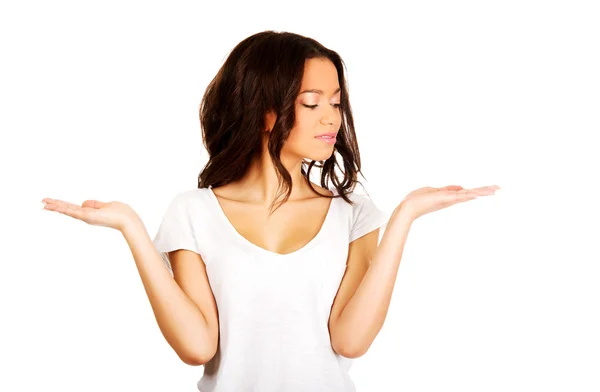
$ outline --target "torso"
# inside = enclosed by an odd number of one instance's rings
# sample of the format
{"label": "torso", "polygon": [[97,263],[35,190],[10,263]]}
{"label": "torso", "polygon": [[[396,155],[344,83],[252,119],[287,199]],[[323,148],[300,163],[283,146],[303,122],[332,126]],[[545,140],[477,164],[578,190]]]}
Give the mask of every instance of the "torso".
{"label": "torso", "polygon": [[[230,223],[240,235],[253,244],[268,251],[280,254],[287,254],[297,251],[310,242],[319,232],[324,222],[333,199],[316,195],[309,190],[312,194],[306,198],[295,200],[289,200],[277,208],[270,217],[267,206],[251,203],[235,199],[235,186],[229,184],[212,189],[214,194],[217,198],[223,211]],[[314,184],[312,185],[320,194],[332,196],[334,194],[329,190]]]}

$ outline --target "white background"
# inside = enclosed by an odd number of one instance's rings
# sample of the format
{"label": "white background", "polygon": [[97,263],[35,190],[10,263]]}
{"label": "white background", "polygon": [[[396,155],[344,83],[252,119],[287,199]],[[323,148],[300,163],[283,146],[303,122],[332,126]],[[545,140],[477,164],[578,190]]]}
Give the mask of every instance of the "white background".
{"label": "white background", "polygon": [[183,365],[160,333],[127,244],[118,231],[91,225],[41,208],[45,196],[81,204],[85,199],[119,200],[132,205],[153,237],[169,201],[179,192],[197,187],[197,177],[208,156],[202,146],[197,110],[204,90],[234,46],[247,36],[266,29],[304,34],[337,51],[344,58],[368,191],[382,210],[390,211],[414,188],[455,184],[470,187],[497,184],[504,188],[497,195],[478,199],[423,216],[411,227],[386,323],[367,354],[356,360],[350,372],[358,391],[600,391],[599,250],[599,142],[593,142],[600,129],[600,16],[592,1],[451,1],[398,3],[369,1],[368,5],[321,1],[228,3],[125,1],[4,2],[0,8],[1,94],[2,247],[0,360],[2,364],[1,391],[194,391],[204,368]]}

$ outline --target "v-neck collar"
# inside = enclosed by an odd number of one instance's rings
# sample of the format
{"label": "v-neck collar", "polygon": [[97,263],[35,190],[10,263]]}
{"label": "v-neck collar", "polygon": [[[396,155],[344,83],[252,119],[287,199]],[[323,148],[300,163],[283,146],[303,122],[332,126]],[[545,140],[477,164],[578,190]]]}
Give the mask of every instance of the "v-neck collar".
{"label": "v-neck collar", "polygon": [[[272,257],[283,258],[289,258],[300,254],[306,251],[318,243],[324,235],[331,220],[331,216],[333,213],[336,197],[331,198],[327,212],[325,217],[318,232],[310,241],[300,248],[290,253],[283,254],[266,249],[255,244],[239,233],[233,225],[225,213],[217,197],[212,190],[212,186],[208,186],[207,191],[208,192],[216,210],[218,215],[234,238],[243,245],[244,245],[258,252]],[[336,196],[338,195],[335,189],[328,189]]]}

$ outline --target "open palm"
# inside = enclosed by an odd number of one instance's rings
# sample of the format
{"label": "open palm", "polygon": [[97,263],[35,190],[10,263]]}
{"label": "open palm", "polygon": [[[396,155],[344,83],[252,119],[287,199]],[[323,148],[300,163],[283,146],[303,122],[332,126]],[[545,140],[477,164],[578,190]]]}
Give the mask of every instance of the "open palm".
{"label": "open palm", "polygon": [[487,196],[495,194],[495,190],[501,189],[498,185],[480,187],[471,189],[465,189],[461,186],[455,185],[451,185],[440,188],[428,187],[420,188],[409,193],[401,203],[402,209],[415,219],[428,213],[448,207],[455,204],[475,199],[480,196]]}
{"label": "open palm", "polygon": [[105,203],[97,200],[87,200],[83,202],[81,206],[57,199],[44,198],[42,202],[46,203],[43,209],[55,211],[80,220],[92,225],[103,226],[113,228],[122,231],[124,225],[132,219],[138,217],[134,210],[127,204],[117,201],[113,201]]}

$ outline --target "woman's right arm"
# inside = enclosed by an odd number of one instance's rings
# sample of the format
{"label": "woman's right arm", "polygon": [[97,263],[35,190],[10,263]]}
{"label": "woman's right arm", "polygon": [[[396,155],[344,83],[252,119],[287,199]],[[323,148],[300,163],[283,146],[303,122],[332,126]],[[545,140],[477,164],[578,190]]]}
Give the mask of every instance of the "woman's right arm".
{"label": "woman's right arm", "polygon": [[199,254],[188,250],[177,250],[169,253],[172,268],[174,276],[169,272],[149,236],[145,226],[141,220],[127,222],[121,230],[130,248],[145,290],[162,334],[183,362],[190,365],[203,365],[215,355],[218,343],[218,319],[216,303],[209,284],[204,263]]}

